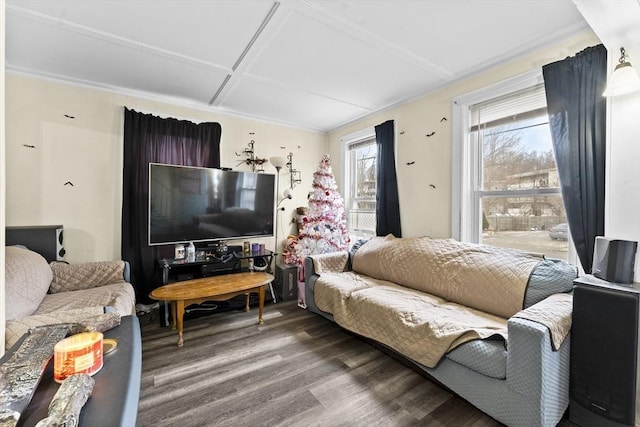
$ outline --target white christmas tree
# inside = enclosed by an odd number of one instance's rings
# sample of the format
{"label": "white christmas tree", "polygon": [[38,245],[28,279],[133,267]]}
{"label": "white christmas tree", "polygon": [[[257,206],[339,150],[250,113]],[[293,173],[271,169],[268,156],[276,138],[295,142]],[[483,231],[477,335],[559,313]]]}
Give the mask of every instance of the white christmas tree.
{"label": "white christmas tree", "polygon": [[322,159],[317,170],[314,174],[312,189],[308,197],[308,209],[307,214],[303,219],[303,224],[296,243],[294,256],[296,264],[302,265],[308,255],[347,250],[349,242],[343,198],[337,190],[337,185],[332,173],[330,157],[325,154]]}

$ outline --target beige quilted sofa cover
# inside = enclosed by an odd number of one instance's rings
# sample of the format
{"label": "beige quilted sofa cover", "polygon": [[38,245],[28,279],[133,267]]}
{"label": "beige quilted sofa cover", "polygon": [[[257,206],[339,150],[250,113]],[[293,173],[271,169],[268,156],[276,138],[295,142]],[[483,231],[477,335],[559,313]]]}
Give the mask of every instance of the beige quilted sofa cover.
{"label": "beige quilted sofa cover", "polygon": [[540,256],[485,246],[461,243],[451,239],[409,238],[398,239],[392,236],[374,238],[358,249],[353,259],[353,271],[345,271],[347,252],[314,257],[314,268],[320,275],[315,285],[314,297],[319,309],[332,314],[336,322],[346,329],[381,342],[428,367],[435,367],[445,353],[468,341],[500,335],[507,342],[507,319],[522,310],[527,281],[534,267],[542,260]]}
{"label": "beige quilted sofa cover", "polygon": [[121,261],[98,262],[77,264],[55,263],[49,265],[43,257],[32,251],[18,247],[6,247],[5,273],[6,311],[6,322],[5,347],[9,348],[32,327],[50,324],[76,322],[104,313],[107,306],[123,315],[135,315],[135,293],[132,285],[124,281],[125,262]]}
{"label": "beige quilted sofa cover", "polygon": [[371,239],[358,250],[353,260],[353,271],[372,277],[389,281],[417,290],[429,293],[453,302],[487,312],[505,318],[509,318],[522,309],[528,279],[534,267],[544,259],[542,255],[525,253],[521,251],[476,244],[460,242],[453,239],[432,239],[427,237],[397,238],[391,235]]}

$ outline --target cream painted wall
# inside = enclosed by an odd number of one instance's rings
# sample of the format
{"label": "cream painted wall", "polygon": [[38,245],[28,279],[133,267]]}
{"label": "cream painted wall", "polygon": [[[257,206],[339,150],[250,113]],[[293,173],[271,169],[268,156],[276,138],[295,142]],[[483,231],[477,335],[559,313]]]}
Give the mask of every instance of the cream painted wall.
{"label": "cream painted wall", "polygon": [[[640,97],[640,92],[609,99],[608,112],[609,119],[607,125],[608,136],[607,147],[605,234],[610,237],[628,240],[640,241],[640,178],[638,174],[638,167],[640,161]],[[627,41],[624,46],[632,64],[636,70],[640,70],[640,39]],[[611,70],[618,62],[619,54],[619,47],[607,46],[608,52],[608,60]],[[640,281],[640,253],[636,256],[635,269],[635,282]],[[639,21],[636,25],[640,26],[640,5],[638,5]],[[640,419],[640,409],[637,417]]]}
{"label": "cream painted wall", "polygon": [[[285,201],[278,237],[284,238],[292,229],[290,223],[295,207],[307,205],[306,196],[311,187],[312,176],[327,148],[326,134],[290,128],[271,123],[224,114],[186,108],[95,89],[70,85],[11,73],[6,74],[6,150],[7,154],[6,225],[29,225],[62,224],[65,228],[66,261],[73,262],[120,259],[121,231],[123,107],[196,122],[217,121],[222,125],[221,150],[221,165],[239,170],[250,170],[247,164],[238,165],[245,157],[238,157],[234,154],[243,150],[251,140],[255,140],[255,152],[260,158],[293,153],[294,167],[302,172],[302,183],[294,189],[294,199]],[[288,187],[289,175],[285,168],[281,173],[280,190]],[[262,239],[269,249],[274,246],[273,238]],[[267,173],[275,173],[275,168],[266,164]],[[63,185],[69,181],[74,185]]]}
{"label": "cream painted wall", "polygon": [[[640,91],[630,94],[609,99],[608,105],[605,221],[605,234],[613,238],[640,241],[640,180],[638,174],[638,166],[640,159]],[[632,0],[617,1],[615,9],[608,0],[577,0],[576,4],[587,22],[603,42],[608,52],[608,61],[610,73],[617,64],[620,53],[620,47],[624,47],[628,56],[628,60],[634,67],[636,72],[640,73],[640,2]],[[640,374],[636,379],[636,426],[640,425]],[[635,264],[635,282],[640,281],[640,254],[637,254]],[[640,350],[637,363],[640,367]]]}
{"label": "cream painted wall", "polygon": [[[335,158],[342,158],[342,137],[390,119],[395,120],[396,138],[396,160],[403,236],[429,236],[438,238],[451,237],[452,157],[452,111],[453,99],[467,93],[575,54],[586,47],[601,43],[592,31],[586,31],[548,47],[527,53],[518,59],[482,72],[462,81],[452,83],[443,89],[421,97],[413,101],[371,116],[329,133],[330,154]],[[343,161],[340,168],[333,168],[338,182],[342,182]],[[434,131],[434,136],[425,137]],[[414,161],[413,165],[405,164]]]}

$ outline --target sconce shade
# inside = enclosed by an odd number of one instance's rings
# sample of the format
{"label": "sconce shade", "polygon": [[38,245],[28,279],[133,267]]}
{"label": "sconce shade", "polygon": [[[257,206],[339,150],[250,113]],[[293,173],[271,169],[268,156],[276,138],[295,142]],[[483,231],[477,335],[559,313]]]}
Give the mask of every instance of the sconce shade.
{"label": "sconce shade", "polygon": [[603,93],[604,96],[609,97],[624,95],[640,90],[640,78],[630,62],[626,62],[626,56],[624,48],[621,48],[621,56],[617,65],[609,79],[606,90]]}
{"label": "sconce shade", "polygon": [[277,169],[284,167],[286,163],[286,159],[283,157],[279,156],[275,156],[269,158],[270,163]]}

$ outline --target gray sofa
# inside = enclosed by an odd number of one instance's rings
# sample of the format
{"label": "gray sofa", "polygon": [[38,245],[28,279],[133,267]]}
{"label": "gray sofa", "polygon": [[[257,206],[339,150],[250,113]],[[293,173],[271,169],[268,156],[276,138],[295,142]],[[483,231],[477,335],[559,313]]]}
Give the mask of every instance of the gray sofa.
{"label": "gray sofa", "polygon": [[[550,260],[506,249],[462,243],[447,239],[411,238],[403,240],[389,236],[374,238],[351,253],[313,255],[305,261],[305,296],[308,309],[323,316],[356,333],[376,341],[408,361],[493,418],[510,426],[554,426],[560,421],[568,405],[571,298],[572,284],[578,273],[575,267],[558,260]],[[439,319],[429,319],[441,309],[454,324],[443,327]],[[432,336],[440,334],[443,329],[451,332],[444,342],[431,343]],[[470,330],[454,323],[478,319]],[[441,356],[434,349],[443,349]]]}
{"label": "gray sofa", "polygon": [[102,314],[106,311],[117,311],[122,316],[135,315],[135,292],[129,281],[129,267],[126,261],[113,261],[70,264],[59,262],[48,264],[40,254],[22,247],[8,245],[6,249],[5,268],[6,325],[5,348],[9,348],[32,327],[58,323],[77,322]]}

